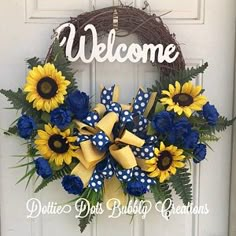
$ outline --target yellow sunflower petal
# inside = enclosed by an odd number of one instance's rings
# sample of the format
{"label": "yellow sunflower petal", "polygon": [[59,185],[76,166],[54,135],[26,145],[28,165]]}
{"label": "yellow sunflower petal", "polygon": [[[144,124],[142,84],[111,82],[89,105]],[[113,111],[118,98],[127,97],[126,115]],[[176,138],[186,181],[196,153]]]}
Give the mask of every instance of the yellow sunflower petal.
{"label": "yellow sunflower petal", "polygon": [[183,110],[186,116],[189,117],[192,115],[192,110],[188,107],[184,107]]}
{"label": "yellow sunflower petal", "polygon": [[154,178],[160,175],[160,171],[157,169],[156,170],[149,174],[148,175],[149,177]]}
{"label": "yellow sunflower petal", "polygon": [[174,161],[174,162],[173,166],[177,168],[183,168],[185,165],[185,163],[178,161]]}
{"label": "yellow sunflower petal", "polygon": [[160,152],[164,151],[165,150],[165,146],[163,142],[161,142],[160,145]]}
{"label": "yellow sunflower petal", "polygon": [[190,94],[192,97],[195,97],[200,94],[200,93],[202,89],[202,87],[200,86],[195,86],[192,90]]}
{"label": "yellow sunflower petal", "polygon": [[180,93],[181,87],[179,82],[177,80],[175,83],[175,94],[176,94]]}
{"label": "yellow sunflower petal", "polygon": [[174,94],[175,93],[175,89],[173,85],[171,84],[169,84],[169,88],[170,94]]}
{"label": "yellow sunflower petal", "polygon": [[172,167],[170,167],[170,171],[172,175],[175,175],[176,173],[176,168]]}
{"label": "yellow sunflower petal", "polygon": [[169,175],[170,174],[166,171],[164,171],[160,173],[160,183],[162,183],[166,180],[168,179]]}

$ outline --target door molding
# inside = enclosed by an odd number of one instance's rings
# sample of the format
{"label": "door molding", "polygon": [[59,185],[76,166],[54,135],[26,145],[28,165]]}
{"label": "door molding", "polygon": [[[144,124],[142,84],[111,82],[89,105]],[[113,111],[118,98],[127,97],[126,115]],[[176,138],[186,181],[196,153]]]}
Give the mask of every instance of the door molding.
{"label": "door molding", "polygon": [[[232,142],[232,152],[231,171],[231,185],[230,200],[229,219],[229,236],[235,236],[236,234],[236,227],[235,223],[236,219],[236,200],[235,202],[236,196],[236,122],[235,122],[232,129],[233,129]],[[236,115],[236,29],[235,32],[235,60],[234,58],[235,63],[234,72],[235,72],[234,81],[234,94],[233,99],[234,97],[233,104],[233,117],[235,117]],[[236,20],[235,22],[235,29],[236,27]]]}

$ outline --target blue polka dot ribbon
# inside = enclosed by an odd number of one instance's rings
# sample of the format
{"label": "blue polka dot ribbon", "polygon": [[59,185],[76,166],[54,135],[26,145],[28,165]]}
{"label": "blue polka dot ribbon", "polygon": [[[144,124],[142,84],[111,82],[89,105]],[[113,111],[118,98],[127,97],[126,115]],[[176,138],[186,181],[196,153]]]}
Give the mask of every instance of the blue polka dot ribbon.
{"label": "blue polka dot ribbon", "polygon": [[135,157],[143,159],[150,159],[154,157],[154,145],[146,145],[144,146],[139,148],[135,147],[132,147],[133,152],[135,156]]}
{"label": "blue polka dot ribbon", "polygon": [[134,178],[138,181],[146,185],[147,189],[151,189],[150,188],[151,185],[155,185],[156,184],[156,180],[152,179],[154,178],[147,177],[149,176],[145,173],[147,172],[142,171],[141,168],[137,167],[135,167],[133,171]]}
{"label": "blue polka dot ribbon", "polygon": [[122,170],[118,170],[114,173],[116,173],[116,177],[122,182],[128,182],[132,179],[133,173],[133,169],[127,169],[129,170],[124,169]]}
{"label": "blue polka dot ribbon", "polygon": [[90,137],[86,135],[82,135],[78,134],[77,136],[76,145],[79,145],[80,143],[90,139]]}
{"label": "blue polka dot ribbon", "polygon": [[[118,97],[117,93],[118,91],[115,85],[110,88],[103,88],[101,92],[101,103],[98,110],[89,112],[88,116],[81,122],[77,122],[78,128],[77,136],[78,136],[76,143],[82,148],[78,152],[82,161],[77,165],[83,165],[89,172],[89,169],[93,170],[88,186],[97,192],[104,186],[104,180],[109,179],[114,176],[121,182],[126,183],[133,180],[134,178],[148,186],[152,185],[154,180],[149,178],[137,165],[136,157],[143,159],[149,159],[154,157],[154,144],[156,140],[154,136],[147,136],[146,131],[148,124],[147,115],[152,102],[156,99],[151,93],[146,93],[140,88],[131,107],[128,105],[122,105],[117,102]],[[120,147],[119,143],[123,144]]]}
{"label": "blue polka dot ribbon", "polygon": [[113,95],[115,87],[115,85],[111,86],[113,87],[107,88],[104,87],[101,92],[101,103],[107,107],[105,108],[108,108],[111,102],[112,104],[113,100]]}
{"label": "blue polka dot ribbon", "polygon": [[133,113],[136,114],[142,115],[144,113],[150,98],[151,94],[152,93],[146,93],[141,89],[139,89],[139,90],[133,104]]}
{"label": "blue polka dot ribbon", "polygon": [[110,179],[113,176],[115,171],[114,170],[113,164],[110,157],[108,155],[102,162],[98,163],[89,182],[88,187],[92,188],[93,190],[97,192],[102,188],[104,181],[105,177],[106,179]]}
{"label": "blue polka dot ribbon", "polygon": [[114,102],[110,103],[107,107],[107,111],[110,112],[114,112],[118,114],[119,115],[122,110],[121,105],[119,103]]}
{"label": "blue polka dot ribbon", "polygon": [[140,115],[136,117],[136,122],[134,124],[133,133],[138,133],[146,131],[148,124],[148,120],[142,115]]}
{"label": "blue polka dot ribbon", "polygon": [[92,137],[92,142],[94,146],[96,146],[97,149],[102,152],[107,150],[109,146],[110,142],[109,138],[106,135],[103,131],[101,131],[99,132]]}
{"label": "blue polka dot ribbon", "polygon": [[88,116],[83,120],[83,124],[84,123],[88,125],[93,127],[97,124],[100,119],[98,114],[96,113],[98,112],[89,112]]}

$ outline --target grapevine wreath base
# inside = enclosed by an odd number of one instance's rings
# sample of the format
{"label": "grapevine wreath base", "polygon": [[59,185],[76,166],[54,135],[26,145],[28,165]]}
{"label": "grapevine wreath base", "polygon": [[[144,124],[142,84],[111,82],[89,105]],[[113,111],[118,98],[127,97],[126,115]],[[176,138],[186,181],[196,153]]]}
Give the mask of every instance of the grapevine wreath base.
{"label": "grapevine wreath base", "polygon": [[[68,21],[76,26],[76,37],[73,45],[75,53],[78,49],[80,37],[85,34],[84,27],[88,24],[94,24],[100,36],[104,36],[113,28],[117,29],[117,37],[124,37],[133,33],[137,35],[141,44],[162,44],[165,48],[170,44],[176,45],[179,56],[175,62],[171,64],[165,62],[161,64],[153,63],[160,68],[160,78],[147,92],[140,88],[130,104],[119,104],[119,88],[116,84],[109,88],[102,87],[100,100],[94,107],[90,103],[89,95],[79,90],[68,60],[65,55],[64,48],[59,43],[62,38],[68,37],[69,33],[67,29],[63,31],[58,40],[54,40],[44,62],[35,57],[27,61],[29,70],[24,87],[16,91],[0,89],[0,92],[7,97],[13,108],[21,111],[21,116],[13,123],[5,134],[18,136],[26,142],[27,151],[18,167],[26,167],[26,173],[18,182],[27,179],[27,186],[32,178],[36,175],[35,190],[36,194],[55,180],[60,180],[64,189],[70,194],[75,195],[74,201],[83,198],[88,200],[92,206],[114,197],[120,200],[123,205],[134,199],[145,199],[145,194],[151,192],[156,202],[171,199],[174,190],[186,206],[192,202],[192,188],[189,170],[192,164],[197,164],[205,159],[208,141],[218,141],[215,132],[222,131],[234,122],[220,115],[214,106],[209,103],[201,86],[196,86],[192,80],[206,69],[207,63],[197,68],[186,69],[181,50],[174,37],[163,23],[160,17],[148,14],[138,9],[130,7],[110,7],[80,15]],[[80,220],[81,232],[90,223],[94,215],[90,214]],[[90,34],[86,31],[86,37],[89,41]]]}

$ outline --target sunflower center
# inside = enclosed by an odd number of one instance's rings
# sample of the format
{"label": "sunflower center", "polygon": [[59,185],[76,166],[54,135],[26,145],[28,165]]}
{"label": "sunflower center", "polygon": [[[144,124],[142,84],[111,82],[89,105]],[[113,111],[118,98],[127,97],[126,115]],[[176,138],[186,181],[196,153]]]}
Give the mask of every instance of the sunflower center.
{"label": "sunflower center", "polygon": [[177,94],[173,96],[173,100],[174,102],[179,104],[181,106],[188,106],[192,104],[193,103],[193,99],[192,96],[188,95],[190,94],[182,93],[178,93],[180,94]]}
{"label": "sunflower center", "polygon": [[171,165],[173,161],[173,158],[170,152],[166,151],[162,151],[164,152],[161,152],[158,158],[157,165],[158,169],[159,169],[163,171],[168,170]]}
{"label": "sunflower center", "polygon": [[49,99],[53,98],[56,94],[58,90],[58,86],[56,82],[52,78],[48,77],[44,77],[38,82],[37,87],[37,91],[40,96],[45,99]]}
{"label": "sunflower center", "polygon": [[56,134],[54,135],[53,135],[49,138],[48,143],[49,146],[51,150],[57,153],[65,153],[67,152],[69,148],[69,143],[68,145],[67,138],[66,140],[63,136]]}

